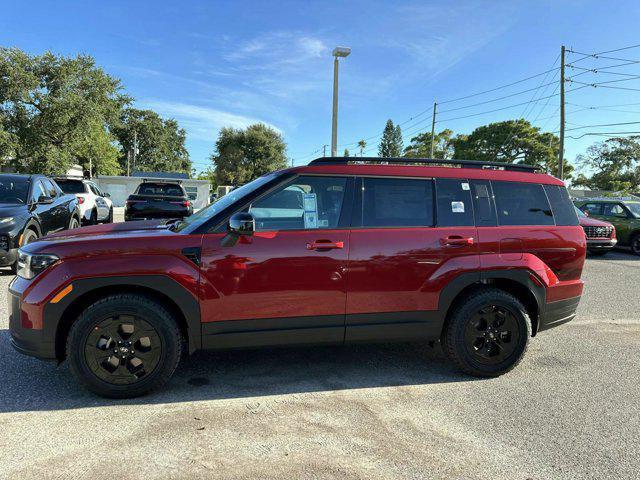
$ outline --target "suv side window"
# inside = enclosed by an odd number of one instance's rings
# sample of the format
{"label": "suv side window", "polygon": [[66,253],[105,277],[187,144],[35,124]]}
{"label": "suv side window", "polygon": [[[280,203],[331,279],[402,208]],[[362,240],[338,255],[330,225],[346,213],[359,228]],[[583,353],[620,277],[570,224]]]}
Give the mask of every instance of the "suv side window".
{"label": "suv side window", "polygon": [[98,196],[102,196],[102,194],[96,185],[92,183],[89,183],[88,186],[91,192]]}
{"label": "suv side window", "polygon": [[602,209],[602,204],[598,203],[588,203],[578,207],[584,212],[586,212],[590,215],[601,215]]}
{"label": "suv side window", "polygon": [[528,225],[555,225],[553,214],[542,185],[538,184],[514,182],[496,181],[492,181],[492,185],[494,194],[499,225],[507,226]]}
{"label": "suv side window", "polygon": [[47,196],[48,196],[55,199],[58,195],[58,191],[57,190],[53,184],[49,179],[44,178],[41,180],[46,191]]}
{"label": "suv side window", "polygon": [[603,215],[605,216],[619,218],[627,218],[628,214],[624,208],[621,204],[613,203],[604,203]]}
{"label": "suv side window", "polygon": [[437,211],[436,216],[438,226],[474,226],[474,218],[471,193],[469,181],[465,179],[455,179],[437,178],[436,183]]}
{"label": "suv side window", "polygon": [[554,185],[544,185],[544,189],[551,206],[555,220],[557,226],[577,226],[579,223],[574,205],[571,201],[567,190],[565,187]]}
{"label": "suv side window", "polygon": [[347,183],[347,177],[309,176],[300,176],[282,186],[253,203],[248,210],[253,214],[256,224],[256,230],[288,230],[311,229],[328,229],[337,228],[342,210]]}
{"label": "suv side window", "polygon": [[30,201],[32,203],[36,203],[38,202],[40,197],[43,196],[47,196],[47,194],[42,184],[41,180],[37,180],[33,185],[32,190]]}
{"label": "suv side window", "polygon": [[431,179],[377,178],[363,178],[362,197],[362,227],[433,227],[433,183]]}

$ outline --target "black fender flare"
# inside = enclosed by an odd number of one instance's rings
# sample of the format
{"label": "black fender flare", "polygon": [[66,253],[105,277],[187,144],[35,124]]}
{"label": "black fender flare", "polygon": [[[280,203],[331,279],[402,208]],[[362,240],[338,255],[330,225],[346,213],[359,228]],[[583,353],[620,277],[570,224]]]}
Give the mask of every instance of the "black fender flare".
{"label": "black fender flare", "polygon": [[183,316],[185,322],[189,354],[201,348],[201,336],[200,307],[198,299],[191,294],[187,289],[168,276],[164,275],[132,275],[130,276],[115,276],[77,279],[70,282],[73,286],[72,291],[57,303],[47,303],[44,309],[44,336],[53,340],[58,344],[61,326],[65,337],[78,312],[73,308],[68,308],[77,305],[76,301],[91,294],[103,290],[106,295],[110,291],[133,289],[140,287],[152,291],[160,297],[169,299]]}
{"label": "black fender flare", "polygon": [[537,324],[539,325],[539,319],[544,316],[546,305],[546,291],[544,287],[536,282],[531,278],[534,273],[525,268],[514,268],[512,269],[501,269],[462,273],[452,280],[442,291],[439,298],[438,310],[446,315],[453,303],[463,290],[474,285],[490,285],[497,281],[512,281],[527,289],[533,295],[537,308],[539,318]]}

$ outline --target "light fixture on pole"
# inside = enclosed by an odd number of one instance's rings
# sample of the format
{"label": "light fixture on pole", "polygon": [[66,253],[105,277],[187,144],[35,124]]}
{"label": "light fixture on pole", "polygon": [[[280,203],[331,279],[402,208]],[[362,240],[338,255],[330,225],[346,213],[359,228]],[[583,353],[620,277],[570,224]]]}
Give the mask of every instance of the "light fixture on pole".
{"label": "light fixture on pole", "polygon": [[334,71],[333,94],[332,132],[331,149],[331,154],[333,157],[337,156],[337,127],[338,93],[338,81],[339,57],[346,57],[351,53],[351,49],[348,47],[336,47],[331,54],[334,56]]}

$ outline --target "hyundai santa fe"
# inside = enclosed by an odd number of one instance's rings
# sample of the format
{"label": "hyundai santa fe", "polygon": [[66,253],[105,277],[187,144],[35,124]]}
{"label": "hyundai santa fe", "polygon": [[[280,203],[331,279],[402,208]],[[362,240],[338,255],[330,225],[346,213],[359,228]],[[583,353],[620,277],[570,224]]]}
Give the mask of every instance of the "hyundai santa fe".
{"label": "hyundai santa fe", "polygon": [[484,377],[498,376],[518,365],[532,336],[573,319],[584,287],[581,277],[587,242],[563,182],[530,166],[419,159],[319,158],[308,165],[270,173],[239,188],[185,220],[132,222],[91,226],[43,238],[19,249],[19,274],[10,285],[10,326],[12,342],[17,351],[40,358],[69,362],[71,372],[81,384],[100,395],[119,398],[139,396],[163,385],[175,371],[181,356],[198,350],[275,345],[332,344],[379,341],[438,341],[461,372]]}

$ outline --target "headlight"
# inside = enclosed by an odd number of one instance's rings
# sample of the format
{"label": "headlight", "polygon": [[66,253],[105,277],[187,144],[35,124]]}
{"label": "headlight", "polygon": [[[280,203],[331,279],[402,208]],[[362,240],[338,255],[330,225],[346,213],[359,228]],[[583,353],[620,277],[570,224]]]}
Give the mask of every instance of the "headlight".
{"label": "headlight", "polygon": [[3,217],[5,218],[0,218],[0,224],[3,224],[12,222],[14,219],[14,217]]}
{"label": "headlight", "polygon": [[18,266],[17,275],[26,279],[32,279],[54,263],[59,260],[58,256],[51,254],[37,254],[31,255],[19,249],[18,256]]}

